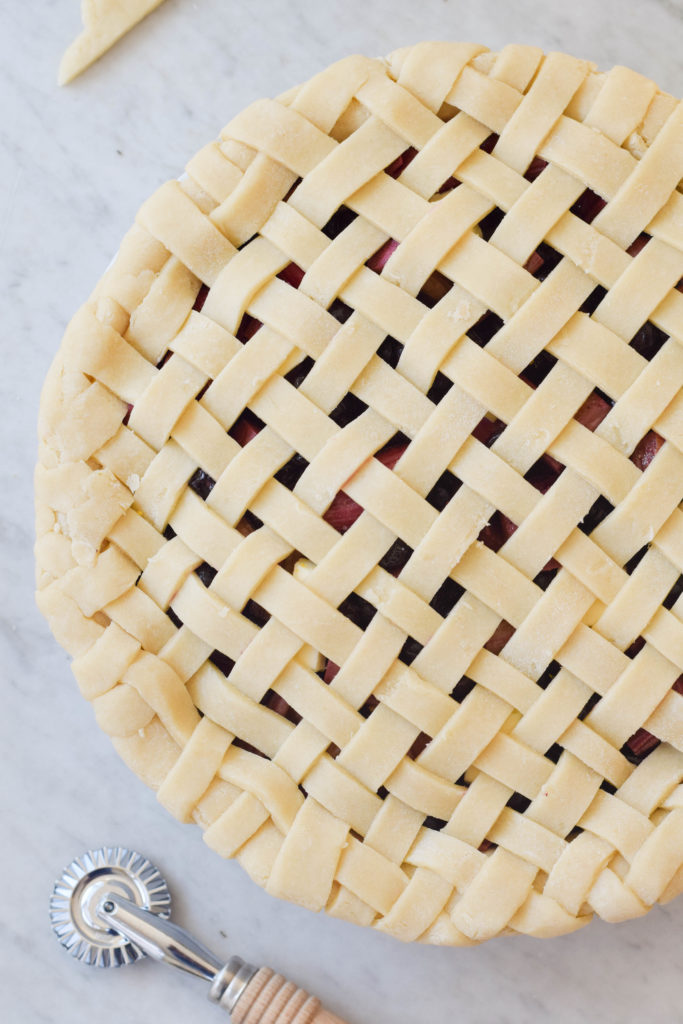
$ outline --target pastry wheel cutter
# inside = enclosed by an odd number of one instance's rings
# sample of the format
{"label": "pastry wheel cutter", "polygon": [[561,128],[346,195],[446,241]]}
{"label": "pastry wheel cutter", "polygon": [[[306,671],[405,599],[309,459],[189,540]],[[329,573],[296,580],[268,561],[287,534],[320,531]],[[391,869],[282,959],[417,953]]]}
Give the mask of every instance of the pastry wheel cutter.
{"label": "pastry wheel cutter", "polygon": [[208,998],[230,1013],[233,1024],[345,1024],[341,1020],[324,1009],[318,1000],[266,966],[258,968],[233,955],[226,963],[205,947],[185,930],[170,921],[171,898],[166,881],[156,867],[140,854],[122,847],[103,847],[79,856],[67,866],[55,884],[50,902],[50,916],[53,929],[62,945],[77,959],[94,966],[121,966],[146,956],[201,978],[209,984]]}

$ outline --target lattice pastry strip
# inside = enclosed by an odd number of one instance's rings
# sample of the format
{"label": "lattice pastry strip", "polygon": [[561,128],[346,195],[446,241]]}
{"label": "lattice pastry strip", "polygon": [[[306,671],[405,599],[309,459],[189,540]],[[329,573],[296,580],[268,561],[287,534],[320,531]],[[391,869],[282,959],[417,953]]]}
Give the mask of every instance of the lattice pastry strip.
{"label": "lattice pastry strip", "polygon": [[681,428],[683,227],[681,106],[628,68],[601,74],[583,60],[514,45],[495,55],[476,45],[437,43],[400,50],[385,62],[350,57],[276,100],[254,103],[145,204],[112,266],[70,326],[43,393],[36,489],[39,605],[73,659],[78,684],[123,757],[179,820],[199,822],[212,849],[237,859],[269,892],[408,940],[467,945],[505,932],[548,936],[574,930],[596,913],[608,921],[636,916],[683,888],[683,596],[683,432]]}

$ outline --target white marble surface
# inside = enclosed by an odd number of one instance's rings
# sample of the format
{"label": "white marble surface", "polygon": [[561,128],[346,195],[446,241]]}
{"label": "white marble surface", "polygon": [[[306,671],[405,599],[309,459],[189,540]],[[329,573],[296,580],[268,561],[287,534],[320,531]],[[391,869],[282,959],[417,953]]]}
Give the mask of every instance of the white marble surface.
{"label": "white marble surface", "polygon": [[601,0],[535,0],[455,2],[451,0],[265,0],[250,4],[220,0],[170,0],[91,70],[65,91],[54,84],[59,57],[79,26],[76,0],[43,0],[42,4],[0,3],[0,85],[3,115],[0,125],[0,248],[2,300],[2,511],[0,515],[0,661],[3,678],[0,879],[0,1017],[9,1024],[163,1021],[167,1024],[220,1019],[220,1011],[204,1003],[201,984],[145,962],[122,971],[99,972],[72,962],[51,937],[46,905],[54,874],[85,847],[107,843],[129,844],[157,859],[176,892],[176,916],[219,952],[234,951],[297,976],[353,1024],[439,1024],[456,1019],[464,1024],[604,1021],[631,1024],[647,1019],[673,1024],[683,1021],[681,958],[683,901],[621,926],[598,925],[557,941],[501,940],[473,950],[417,948],[276,902],[258,890],[235,864],[224,863],[205,847],[197,830],[175,824],[117,758],[77,691],[66,662],[34,608],[32,592],[32,472],[38,390],[66,322],[99,276],[142,200],[252,98],[279,92],[347,52],[383,53],[415,39],[446,37],[481,40],[492,47],[525,40],[592,58],[602,66],[628,63],[679,96],[683,91],[680,51],[683,10],[680,0]]}

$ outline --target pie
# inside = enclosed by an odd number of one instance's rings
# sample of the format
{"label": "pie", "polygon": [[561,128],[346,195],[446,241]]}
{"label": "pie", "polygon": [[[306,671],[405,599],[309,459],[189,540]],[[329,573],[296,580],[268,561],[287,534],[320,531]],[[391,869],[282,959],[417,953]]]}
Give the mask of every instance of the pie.
{"label": "pie", "polygon": [[598,917],[615,922],[640,915],[683,890],[683,194],[683,104],[624,66],[602,74],[585,61],[516,44],[495,54],[478,45],[438,42],[403,48],[384,60],[349,57],[277,99],[254,102],[143,205],[113,264],[69,325],[43,390],[36,478],[38,605],[72,659],[76,681],[121,756],[180,821],[199,823],[210,848],[237,861],[270,893],[405,939],[462,946],[504,934],[558,935]]}
{"label": "pie", "polygon": [[79,75],[100,57],[149,13],[161,4],[164,0],[81,0],[81,16],[84,29],[66,50],[60,63],[58,81],[61,86],[67,84]]}

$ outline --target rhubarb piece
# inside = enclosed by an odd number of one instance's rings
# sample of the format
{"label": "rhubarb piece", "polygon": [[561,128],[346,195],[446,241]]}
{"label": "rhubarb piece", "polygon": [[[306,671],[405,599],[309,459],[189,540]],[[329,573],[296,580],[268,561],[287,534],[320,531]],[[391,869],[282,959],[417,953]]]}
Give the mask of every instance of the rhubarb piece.
{"label": "rhubarb piece", "polygon": [[664,443],[664,439],[654,431],[650,430],[638,444],[631,456],[631,461],[633,461],[637,467],[643,471],[648,467]]}
{"label": "rhubarb piece", "polygon": [[588,429],[593,432],[609,412],[612,406],[609,401],[597,392],[595,390],[586,400],[576,413],[574,418],[580,423]]}
{"label": "rhubarb piece", "polygon": [[366,266],[370,269],[379,274],[383,269],[386,264],[393,253],[398,247],[398,242],[390,238],[367,261]]}

